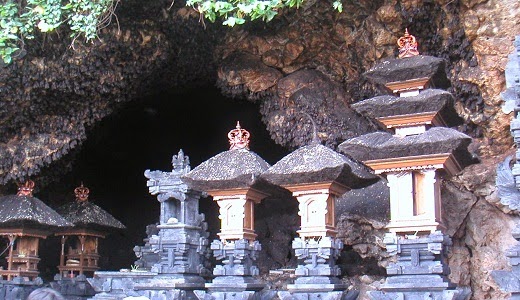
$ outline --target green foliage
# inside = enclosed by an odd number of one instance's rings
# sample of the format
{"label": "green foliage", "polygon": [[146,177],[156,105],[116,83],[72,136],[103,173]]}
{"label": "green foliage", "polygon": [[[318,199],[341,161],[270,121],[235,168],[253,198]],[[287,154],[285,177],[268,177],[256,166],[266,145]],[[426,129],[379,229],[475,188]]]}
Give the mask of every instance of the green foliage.
{"label": "green foliage", "polygon": [[[35,31],[45,33],[54,31],[63,24],[67,24],[71,31],[72,43],[82,35],[87,42],[97,37],[98,30],[109,23],[115,7],[119,0],[0,0],[4,4],[0,5],[0,58],[7,64],[11,62],[17,51],[23,48],[25,40],[34,38]],[[232,26],[243,24],[248,20],[260,19],[266,22],[271,21],[278,13],[282,9],[286,7],[293,8],[299,8],[305,0],[187,0],[186,5],[193,8],[211,22],[215,22],[217,18],[223,19],[223,25]],[[333,8],[340,12],[344,9],[340,0],[333,0]]]}
{"label": "green foliage", "polygon": [[245,23],[246,19],[253,20],[260,19],[266,22],[271,21],[278,13],[281,8],[288,7],[294,7],[299,8],[304,0],[232,0],[226,1],[204,0],[187,0],[186,5],[192,7],[207,19],[213,22],[219,17],[224,19],[223,25],[232,26]]}
{"label": "green foliage", "polygon": [[0,8],[0,58],[7,64],[11,62],[13,57],[24,44],[24,40],[33,39],[36,31],[44,33],[51,32],[63,24],[67,24],[71,31],[71,36],[74,40],[83,35],[87,41],[94,39],[97,35],[98,30],[107,20],[107,14],[110,15],[117,0],[8,0],[4,0]]}

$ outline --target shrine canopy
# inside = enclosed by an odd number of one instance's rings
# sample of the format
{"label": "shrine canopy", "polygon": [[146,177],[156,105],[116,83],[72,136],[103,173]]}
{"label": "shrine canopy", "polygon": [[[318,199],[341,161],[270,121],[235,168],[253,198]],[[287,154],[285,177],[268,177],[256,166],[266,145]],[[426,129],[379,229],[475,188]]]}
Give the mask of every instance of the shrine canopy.
{"label": "shrine canopy", "polygon": [[371,160],[395,158],[409,156],[419,156],[432,155],[444,153],[451,153],[462,167],[475,163],[475,159],[467,149],[472,140],[470,137],[454,129],[441,127],[434,127],[421,134],[399,137],[386,132],[377,132],[368,134],[345,141],[338,146],[339,152],[348,153],[353,157],[366,163]]}
{"label": "shrine canopy", "polygon": [[34,187],[34,181],[27,181],[24,185],[20,186],[18,194],[14,195],[8,195],[0,197],[0,227],[2,231],[19,230],[24,231],[29,229],[41,231],[43,237],[60,228],[72,226],[72,224],[51,208],[39,199],[31,194]]}
{"label": "shrine canopy", "polygon": [[435,88],[445,89],[449,87],[450,83],[446,76],[445,70],[446,64],[446,60],[431,56],[417,55],[412,57],[402,58],[390,58],[380,62],[362,75],[377,86],[382,87],[393,92],[397,92],[410,86],[419,84],[424,88],[434,87]]}
{"label": "shrine canopy", "polygon": [[[257,182],[257,177],[271,166],[256,153],[250,150],[248,146],[249,138],[249,133],[241,128],[239,122],[236,128],[228,134],[230,142],[230,149],[214,156],[203,162],[184,176],[181,179],[193,189],[206,192],[211,191],[249,188]],[[241,136],[242,135],[247,135],[247,137]]]}
{"label": "shrine canopy", "polygon": [[304,146],[299,148],[283,158],[260,176],[264,179],[273,184],[279,185],[291,191],[299,203],[299,212],[301,224],[300,230],[297,231],[300,238],[304,239],[311,238],[335,237],[337,234],[335,216],[335,206],[336,198],[342,195],[349,190],[368,186],[378,181],[379,177],[371,172],[365,165],[318,143],[316,137],[311,145]]}
{"label": "shrine canopy", "polygon": [[454,108],[454,98],[451,93],[444,90],[436,89],[426,89],[416,96],[404,97],[399,97],[392,95],[383,95],[364,100],[351,105],[352,108],[361,114],[376,119],[388,128],[396,127],[405,122],[408,124],[412,123],[417,124],[423,122],[428,125],[452,127],[462,124],[463,120],[457,113]]}
{"label": "shrine canopy", "polygon": [[73,225],[75,229],[88,229],[96,231],[104,232],[116,229],[122,229],[126,228],[122,223],[100,207],[88,200],[90,190],[82,185],[74,190],[76,197],[75,201],[70,202],[56,209],[57,212]]}
{"label": "shrine canopy", "polygon": [[331,182],[335,182],[350,189],[355,189],[368,186],[379,180],[378,176],[372,173],[370,169],[361,163],[345,155],[339,153],[329,148],[318,143],[315,143],[301,147],[284,157],[279,161],[263,173],[260,177],[271,183],[282,186],[291,186],[303,184]]}

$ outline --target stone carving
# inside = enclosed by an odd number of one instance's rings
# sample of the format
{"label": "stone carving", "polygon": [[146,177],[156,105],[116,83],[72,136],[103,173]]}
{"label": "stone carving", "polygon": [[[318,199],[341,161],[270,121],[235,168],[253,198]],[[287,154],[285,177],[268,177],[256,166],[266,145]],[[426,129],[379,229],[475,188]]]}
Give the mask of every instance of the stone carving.
{"label": "stone carving", "polygon": [[190,171],[189,159],[181,150],[172,159],[173,170],[169,172],[145,170],[145,177],[149,179],[147,185],[151,194],[156,196],[161,205],[159,224],[154,224],[147,226],[147,235],[144,246],[137,246],[133,248],[138,258],[136,265],[145,269],[134,272],[96,272],[94,278],[90,282],[98,294],[92,299],[121,299],[125,296],[144,296],[153,300],[176,299],[196,299],[193,290],[204,288],[205,280],[200,276],[209,274],[206,267],[208,252],[208,239],[207,225],[204,219],[204,214],[199,214],[198,207],[201,193],[190,189],[180,178]]}
{"label": "stone carving", "polygon": [[387,233],[384,240],[389,254],[398,255],[398,261],[392,264],[387,267],[387,274],[390,275],[429,274],[436,274],[447,275],[447,268],[445,262],[445,248],[451,246],[451,241],[448,236],[443,235],[439,230],[425,237],[421,237],[411,236],[407,239],[401,239],[394,233]]}
{"label": "stone carving", "polygon": [[157,228],[157,224],[151,224],[146,227],[147,238],[143,239],[146,244],[142,246],[136,245],[133,250],[138,260],[135,261],[134,265],[139,267],[141,269],[150,270],[154,264],[158,263],[159,259],[159,255],[157,250],[150,244],[150,239],[155,235],[156,237],[159,232]]}
{"label": "stone carving", "polygon": [[436,231],[426,236],[420,236],[410,235],[405,238],[395,233],[387,233],[384,240],[389,254],[397,255],[397,262],[389,265],[386,269],[389,276],[384,284],[381,286],[380,291],[372,291],[368,292],[371,299],[378,300],[403,299],[418,300],[422,299],[445,300],[457,300],[467,299],[470,294],[469,288],[458,288],[449,282],[446,277],[449,272],[446,262],[446,251],[451,245],[451,239],[440,231]]}
{"label": "stone carving", "polygon": [[515,180],[515,176],[512,171],[510,165],[512,157],[507,157],[503,162],[498,164],[497,168],[496,183],[498,196],[500,199],[501,204],[508,206],[511,210],[518,211],[520,208],[520,191],[517,185],[517,181]]}
{"label": "stone carving", "polygon": [[199,274],[204,271],[201,258],[206,252],[208,241],[207,225],[204,221],[204,215],[198,213],[198,204],[200,193],[191,190],[180,178],[191,170],[189,163],[189,157],[184,155],[182,148],[172,159],[173,171],[167,172],[146,170],[144,176],[148,178],[147,185],[152,195],[156,195],[161,205],[159,231],[157,235],[151,235],[148,240],[149,248],[153,252],[159,254],[159,260],[150,270],[159,273],[186,274]]}
{"label": "stone carving", "polygon": [[[211,249],[215,258],[218,260],[222,260],[223,265],[217,265],[212,273],[217,276],[259,276],[259,271],[253,262],[257,259],[259,251],[261,251],[261,246],[258,241],[254,241],[251,243],[244,239],[234,241],[225,243],[219,240],[214,240],[211,244]],[[251,279],[248,277],[239,277],[246,279]]]}
{"label": "stone carving", "polygon": [[[295,251],[295,255],[298,259],[299,263],[295,271],[295,275],[300,276],[325,276],[329,282],[337,282],[338,278],[335,277],[341,275],[341,270],[336,264],[336,260],[338,259],[343,246],[341,240],[329,237],[323,237],[319,239],[307,239],[295,238],[293,241],[292,246]],[[301,279],[305,279],[305,277],[299,277],[297,281]]]}
{"label": "stone carving", "polygon": [[[520,118],[519,114],[520,110],[520,36],[517,36],[515,42],[515,50],[509,56],[509,61],[506,68],[506,91],[501,95],[505,102],[503,108],[504,112],[509,112],[514,111],[515,117],[512,121],[510,126],[514,141],[517,147],[516,156],[516,160],[511,170],[510,163],[513,157],[508,157],[501,163],[497,167],[496,185],[501,204],[508,206],[516,214],[520,213]],[[512,235],[519,242],[506,252],[506,256],[510,258],[510,263],[513,271],[497,270],[491,272],[492,277],[499,285],[502,290],[511,293],[511,299],[516,299],[520,298],[520,225],[513,229]]]}
{"label": "stone carving", "polygon": [[508,206],[514,210],[520,209],[520,120],[519,111],[520,113],[520,35],[515,42],[515,50],[509,56],[509,61],[506,68],[506,91],[501,94],[505,102],[503,108],[504,112],[514,112],[515,116],[511,123],[510,129],[517,147],[516,156],[516,160],[512,168],[510,167],[511,157],[507,157],[504,162],[497,166],[497,174],[496,183],[501,203]]}

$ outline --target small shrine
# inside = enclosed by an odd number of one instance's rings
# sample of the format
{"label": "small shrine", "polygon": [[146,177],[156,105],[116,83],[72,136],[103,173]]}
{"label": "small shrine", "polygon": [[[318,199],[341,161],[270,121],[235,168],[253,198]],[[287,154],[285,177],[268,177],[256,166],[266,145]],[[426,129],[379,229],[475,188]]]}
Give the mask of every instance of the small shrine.
{"label": "small shrine", "polygon": [[230,131],[228,135],[230,146],[228,151],[222,152],[202,163],[181,178],[193,189],[202,191],[213,197],[219,206],[219,218],[221,222],[221,227],[218,235],[220,239],[212,242],[210,247],[215,258],[222,261],[223,265],[217,265],[213,271],[214,279],[211,284],[206,284],[209,293],[218,299],[227,299],[228,294],[252,295],[256,291],[263,289],[265,285],[257,283],[253,276],[260,274],[254,262],[261,248],[260,243],[255,240],[256,236],[254,229],[254,205],[269,195],[269,190],[265,184],[259,183],[257,179],[260,174],[269,168],[269,164],[255,153],[249,150],[249,143],[250,133],[237,123],[236,128]]}
{"label": "small shrine", "polygon": [[466,166],[475,162],[467,150],[472,138],[453,129],[444,127],[458,125],[461,120],[453,109],[454,97],[446,91],[428,88],[428,83],[434,86],[433,82],[444,82],[444,62],[439,59],[420,55],[416,50],[415,38],[406,31],[405,36],[399,39],[400,53],[407,53],[399,58],[380,63],[366,73],[367,78],[376,84],[382,85],[399,96],[380,96],[357,103],[351,106],[360,113],[370,116],[383,124],[389,131],[371,133],[345,141],[338,147],[340,151],[362,161],[376,172],[387,179],[390,190],[390,222],[386,225],[389,232],[384,239],[388,252],[398,256],[398,261],[386,268],[389,276],[381,292],[370,292],[372,299],[387,299],[385,293],[391,293],[392,297],[422,297],[423,293],[435,294],[434,299],[457,299],[466,295],[465,291],[457,290],[447,281],[448,269],[445,260],[445,252],[451,241],[450,237],[442,233],[445,229],[442,222],[442,202],[440,190],[443,177],[456,175]]}
{"label": "small shrine", "polygon": [[288,292],[279,292],[280,298],[284,299],[291,294],[294,299],[316,299],[324,297],[333,297],[337,299],[347,296],[347,286],[340,281],[341,270],[335,263],[344,246],[341,240],[336,238],[335,202],[337,198],[349,190],[367,186],[380,179],[364,165],[352,159],[318,143],[315,138],[315,143],[300,148],[286,156],[263,173],[261,178],[290,190],[299,203],[299,214],[301,218],[301,227],[292,245],[299,263],[294,273],[297,277],[294,284],[288,285]]}
{"label": "small shrine", "polygon": [[7,265],[0,268],[0,275],[2,279],[10,281],[16,278],[22,278],[26,281],[36,280],[39,276],[38,265],[40,260],[39,255],[39,243],[41,239],[45,239],[58,229],[73,225],[32,194],[35,184],[33,181],[29,180],[19,186],[17,194],[0,197],[0,235],[4,238],[8,239],[8,250],[6,259]]}
{"label": "small shrine", "polygon": [[201,276],[206,276],[208,236],[207,227],[204,214],[199,213],[199,200],[202,193],[189,187],[181,178],[191,170],[189,158],[181,149],[178,153],[172,157],[172,170],[168,172],[156,170],[145,170],[144,175],[147,179],[146,184],[151,195],[156,196],[160,206],[159,223],[147,226],[147,236],[144,240],[144,245],[134,246],[134,251],[138,259],[130,269],[117,272],[107,271],[96,271],[93,278],[88,280],[98,294],[92,299],[122,299],[129,295],[146,297],[153,300],[174,299],[197,299],[193,290],[202,290],[205,286],[205,279]]}
{"label": "small shrine", "polygon": [[61,237],[61,245],[59,273],[55,279],[70,278],[74,278],[79,275],[84,275],[88,277],[92,277],[95,271],[99,269],[98,262],[100,257],[98,249],[99,243],[99,238],[104,239],[109,232],[115,229],[125,229],[124,225],[107,212],[89,200],[89,196],[90,190],[82,184],[74,190],[76,200],[58,208],[57,212],[61,214],[65,219],[75,226],[58,231],[55,235]]}

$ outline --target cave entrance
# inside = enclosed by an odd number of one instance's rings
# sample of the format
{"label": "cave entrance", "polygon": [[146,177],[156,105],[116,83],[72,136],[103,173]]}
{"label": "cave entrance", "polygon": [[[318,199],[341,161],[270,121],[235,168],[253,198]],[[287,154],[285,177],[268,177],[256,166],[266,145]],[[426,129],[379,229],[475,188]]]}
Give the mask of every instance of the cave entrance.
{"label": "cave entrance", "polygon": [[[258,104],[230,99],[222,96],[216,88],[210,87],[180,93],[166,93],[136,100],[123,106],[91,128],[83,145],[73,154],[71,171],[63,173],[59,180],[42,190],[41,199],[59,204],[74,200],[73,189],[83,183],[90,189],[90,200],[107,211],[124,224],[128,228],[120,232],[114,232],[100,242],[101,259],[99,263],[101,270],[117,270],[121,268],[129,268],[136,258],[132,249],[135,245],[144,245],[143,239],[146,235],[146,225],[158,222],[160,205],[155,196],[150,195],[146,186],[146,179],[143,174],[146,169],[168,171],[172,170],[171,159],[181,149],[189,156],[192,168],[211,157],[229,148],[227,133],[236,126],[237,121],[252,134],[250,148],[272,165],[289,152],[272,141],[261,120]],[[49,237],[44,243],[47,250],[40,266],[42,276],[50,278],[57,273],[59,242]],[[205,214],[210,230],[210,239],[214,239],[219,228],[218,207],[209,197],[200,200],[200,210]]]}

